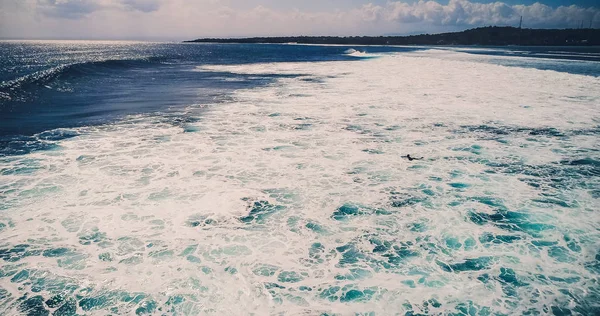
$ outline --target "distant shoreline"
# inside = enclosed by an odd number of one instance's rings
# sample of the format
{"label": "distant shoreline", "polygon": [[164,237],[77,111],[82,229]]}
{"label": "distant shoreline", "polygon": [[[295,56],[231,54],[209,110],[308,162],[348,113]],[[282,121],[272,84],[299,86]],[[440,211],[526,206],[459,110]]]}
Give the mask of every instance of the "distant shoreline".
{"label": "distant shoreline", "polygon": [[189,43],[236,43],[291,44],[340,45],[430,45],[442,46],[465,45],[501,46],[600,46],[600,29],[523,29],[512,27],[483,27],[458,32],[435,34],[428,34],[405,36],[353,36],[349,37],[327,36],[297,36],[275,37],[227,38],[202,38],[184,42]]}

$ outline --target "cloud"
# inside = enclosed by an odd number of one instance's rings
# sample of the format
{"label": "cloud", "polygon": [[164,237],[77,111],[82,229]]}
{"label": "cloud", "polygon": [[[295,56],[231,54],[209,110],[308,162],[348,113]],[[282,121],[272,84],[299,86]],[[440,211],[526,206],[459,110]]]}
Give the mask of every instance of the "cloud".
{"label": "cloud", "polygon": [[290,6],[270,6],[263,0],[207,0],[0,0],[0,36],[6,37],[85,38],[162,38],[185,39],[196,37],[303,35],[374,35],[453,31],[473,27],[491,25],[517,25],[522,15],[525,27],[546,28],[578,27],[582,20],[587,27],[592,18],[596,26],[600,26],[600,9],[575,6],[562,6],[554,8],[541,3],[529,5],[510,5],[502,2],[480,3],[463,0],[450,0],[445,5],[434,1],[424,1],[412,2],[392,1],[382,4],[367,3],[343,9],[293,9],[293,0],[279,0]]}
{"label": "cloud", "polygon": [[138,11],[148,13],[159,10],[161,4],[161,0],[37,0],[36,11],[44,15],[55,18],[74,19],[81,19],[97,11],[103,10],[126,11]]}
{"label": "cloud", "polygon": [[[492,25],[514,25],[519,22],[521,15],[529,27],[573,27],[575,23],[582,20],[589,21],[595,16],[600,17],[598,8],[582,8],[574,5],[566,7],[562,6],[555,9],[540,3],[535,3],[531,5],[518,5],[510,6],[506,3],[498,2],[484,4],[472,2],[465,0],[450,0],[446,6],[433,1],[421,1],[410,4],[402,2],[390,2],[387,6],[382,8],[386,13],[383,18],[399,23],[426,23],[441,26],[469,26]],[[374,10],[369,7],[364,10]]]}
{"label": "cloud", "polygon": [[37,5],[36,9],[43,14],[52,17],[70,19],[79,19],[95,11],[101,7],[99,3],[95,0],[37,0]]}
{"label": "cloud", "polygon": [[124,6],[133,10],[136,10],[147,13],[159,10],[161,3],[159,0],[121,0],[121,2]]}

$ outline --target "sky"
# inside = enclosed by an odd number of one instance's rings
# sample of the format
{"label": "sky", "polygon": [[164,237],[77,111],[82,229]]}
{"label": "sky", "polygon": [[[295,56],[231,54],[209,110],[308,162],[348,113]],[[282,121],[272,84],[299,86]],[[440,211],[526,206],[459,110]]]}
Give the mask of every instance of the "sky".
{"label": "sky", "polygon": [[208,37],[276,36],[297,35],[399,35],[456,31],[488,25],[507,26],[518,26],[521,15],[524,21],[523,26],[531,28],[575,28],[581,25],[600,28],[600,0],[539,0],[544,2],[525,0],[504,0],[500,1],[478,0],[255,0],[0,0],[0,38],[29,39],[83,39],[178,40]]}

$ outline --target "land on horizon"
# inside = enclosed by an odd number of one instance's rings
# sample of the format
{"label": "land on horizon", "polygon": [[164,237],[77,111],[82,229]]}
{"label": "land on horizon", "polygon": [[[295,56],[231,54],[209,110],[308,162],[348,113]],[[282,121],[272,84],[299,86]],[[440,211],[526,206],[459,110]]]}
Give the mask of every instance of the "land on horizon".
{"label": "land on horizon", "polygon": [[502,46],[512,45],[533,46],[593,46],[600,45],[600,29],[585,28],[581,29],[530,29],[511,27],[502,27],[490,26],[471,29],[459,32],[402,36],[350,36],[346,37],[336,36],[294,36],[272,37],[226,38],[202,38],[185,42],[206,43],[264,43],[279,44],[283,43],[316,44],[363,45],[479,45]]}

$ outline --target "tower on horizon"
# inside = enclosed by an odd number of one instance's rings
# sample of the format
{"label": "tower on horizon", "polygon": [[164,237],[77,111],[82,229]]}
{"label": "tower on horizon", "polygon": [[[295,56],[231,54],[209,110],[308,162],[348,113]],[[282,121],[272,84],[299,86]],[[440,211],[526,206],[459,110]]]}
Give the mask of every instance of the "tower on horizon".
{"label": "tower on horizon", "polygon": [[523,16],[520,17],[519,29],[521,29],[522,28]]}

